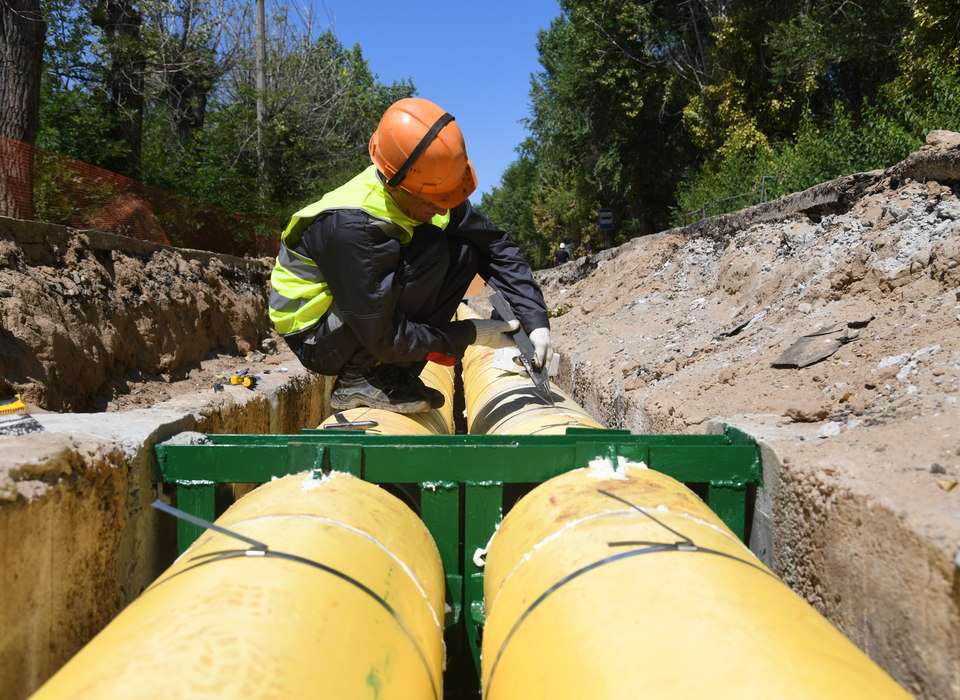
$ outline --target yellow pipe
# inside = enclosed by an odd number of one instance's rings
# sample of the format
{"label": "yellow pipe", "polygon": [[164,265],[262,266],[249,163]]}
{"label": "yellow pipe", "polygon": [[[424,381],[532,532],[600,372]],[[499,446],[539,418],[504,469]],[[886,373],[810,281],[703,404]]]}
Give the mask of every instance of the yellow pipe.
{"label": "yellow pipe", "polygon": [[154,583],[37,692],[35,699],[211,698],[442,698],[442,634],[444,579],[438,552],[429,532],[412,511],[377,486],[336,471],[320,480],[305,474],[291,475],[263,485],[232,505],[216,523],[269,546],[266,556],[236,538],[208,530]]}
{"label": "yellow pipe", "polygon": [[[631,698],[635,697],[792,698],[909,697],[888,676],[809,605],[775,577],[693,492],[672,478],[639,465],[614,469],[602,460],[589,469],[579,469],[547,481],[519,501],[502,522],[487,551],[484,578],[486,620],[482,646],[482,684],[485,698]],[[553,386],[556,410],[532,391],[530,380],[492,368],[493,350],[471,346],[464,359],[464,386],[470,431],[509,434],[563,432],[567,415],[575,424],[601,428],[567,395]],[[459,318],[476,318],[476,314],[461,305]]]}
{"label": "yellow pipe", "polygon": [[763,566],[713,512],[682,483],[640,465],[622,465],[616,472],[603,459],[588,468],[572,471],[545,482],[521,499],[501,523],[488,548],[484,578],[486,619],[482,647],[483,692],[487,700],[539,697],[556,699],[633,698],[870,698],[909,698],[898,685],[818,613]]}
{"label": "yellow pipe", "polygon": [[[564,434],[568,427],[602,428],[603,426],[590,417],[567,393],[551,382],[552,404],[536,392],[530,379],[526,376],[497,369],[493,365],[494,350],[475,345],[468,348],[463,359],[463,380],[468,432],[472,434],[543,435]],[[462,304],[458,311],[458,319],[478,318],[477,314]]]}
{"label": "yellow pipe", "polygon": [[390,435],[412,435],[451,434],[455,433],[453,415],[454,385],[452,368],[434,363],[429,361],[420,375],[421,380],[428,386],[441,392],[444,397],[444,404],[438,409],[419,414],[401,414],[381,409],[360,408],[337,411],[322,422],[319,426],[343,422],[374,421],[377,425],[363,429],[369,434]]}

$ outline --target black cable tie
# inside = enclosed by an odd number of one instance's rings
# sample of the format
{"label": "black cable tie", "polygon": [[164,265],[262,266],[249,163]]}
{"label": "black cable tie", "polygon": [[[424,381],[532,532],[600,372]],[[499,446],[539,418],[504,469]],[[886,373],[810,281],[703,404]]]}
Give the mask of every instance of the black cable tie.
{"label": "black cable tie", "polygon": [[568,583],[598,568],[638,556],[647,554],[677,552],[687,552],[712,555],[744,564],[755,569],[779,582],[783,583],[776,575],[761,565],[728,553],[710,548],[679,543],[675,544],[653,544],[649,546],[617,553],[593,562],[588,563],[558,579],[535,599],[528,606],[514,621],[513,625],[503,639],[493,658],[493,662],[486,681],[487,693],[492,685],[500,661],[515,634],[525,621],[544,601]]}
{"label": "black cable tie", "polygon": [[612,541],[607,543],[608,547],[639,546],[655,546],[674,547],[678,548],[682,545],[688,548],[689,546],[679,542],[671,543],[652,541],[632,540],[625,541]]}
{"label": "black cable tie", "polygon": [[259,550],[264,552],[268,549],[268,545],[225,528],[164,503],[158,499],[151,504],[153,507],[177,518],[205,528],[213,530],[250,544],[254,550]]}
{"label": "black cable tie", "polygon": [[[306,557],[281,551],[268,551],[263,544],[263,549],[227,550],[205,553],[192,558],[193,563],[177,571],[166,578],[155,581],[146,589],[145,594],[176,577],[202,566],[230,559],[251,557],[278,558],[310,566],[331,575],[356,588],[368,596],[388,613],[407,637],[418,655],[430,682],[434,699],[439,700],[440,695],[427,655],[414,633],[406,623],[398,610],[388,601],[369,586],[345,572],[334,567]],[[230,532],[222,528],[214,528],[249,542],[248,538]],[[206,522],[191,516],[186,520]],[[174,508],[169,508],[177,514],[184,513]]]}
{"label": "black cable tie", "polygon": [[621,497],[599,488],[598,492],[631,507],[652,520],[659,525],[681,539],[681,542],[676,544],[684,544],[688,546],[695,547],[695,545],[691,538],[683,534],[667,525],[642,508]]}

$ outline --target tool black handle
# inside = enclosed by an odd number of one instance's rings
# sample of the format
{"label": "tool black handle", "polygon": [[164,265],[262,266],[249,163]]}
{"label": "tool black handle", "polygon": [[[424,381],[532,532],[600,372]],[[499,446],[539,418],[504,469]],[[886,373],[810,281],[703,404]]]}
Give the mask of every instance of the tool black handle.
{"label": "tool black handle", "polygon": [[352,430],[370,428],[378,426],[378,421],[350,421],[327,424],[323,425],[322,427],[329,430],[342,429],[348,429]]}
{"label": "tool black handle", "polygon": [[[522,360],[531,380],[544,399],[553,403],[546,366],[538,368],[535,363],[535,349],[532,342],[524,330],[520,328],[512,336],[520,352]],[[499,292],[494,292],[490,297],[491,304],[504,321],[516,320],[515,314]]]}
{"label": "tool black handle", "polygon": [[[529,361],[532,365],[535,352],[532,342],[526,332],[522,328],[511,334],[524,359]],[[494,292],[489,298],[491,304],[503,321],[508,321],[518,320],[512,309],[499,292]]]}

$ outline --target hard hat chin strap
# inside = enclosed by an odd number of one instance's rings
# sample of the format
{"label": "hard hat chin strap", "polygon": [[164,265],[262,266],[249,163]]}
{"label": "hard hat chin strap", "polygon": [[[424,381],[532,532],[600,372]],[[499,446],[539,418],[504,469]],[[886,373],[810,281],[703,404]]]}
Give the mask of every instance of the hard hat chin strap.
{"label": "hard hat chin strap", "polygon": [[410,169],[436,137],[442,128],[455,119],[450,113],[444,113],[428,130],[397,172],[386,182],[387,186],[391,188],[395,188],[399,186],[405,178]]}

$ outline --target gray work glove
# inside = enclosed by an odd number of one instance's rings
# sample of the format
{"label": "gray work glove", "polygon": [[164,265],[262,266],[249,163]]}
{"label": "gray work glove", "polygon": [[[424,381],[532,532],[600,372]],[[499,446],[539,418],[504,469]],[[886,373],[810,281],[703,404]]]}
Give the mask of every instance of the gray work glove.
{"label": "gray work glove", "polygon": [[520,325],[518,320],[507,322],[499,320],[482,320],[470,319],[469,322],[474,325],[476,336],[475,344],[493,348],[502,348],[514,345],[513,339],[507,334],[512,333],[519,329]]}
{"label": "gray work glove", "polygon": [[529,333],[529,337],[534,347],[534,362],[537,367],[548,367],[553,356],[554,351],[549,329],[545,327],[535,329]]}

